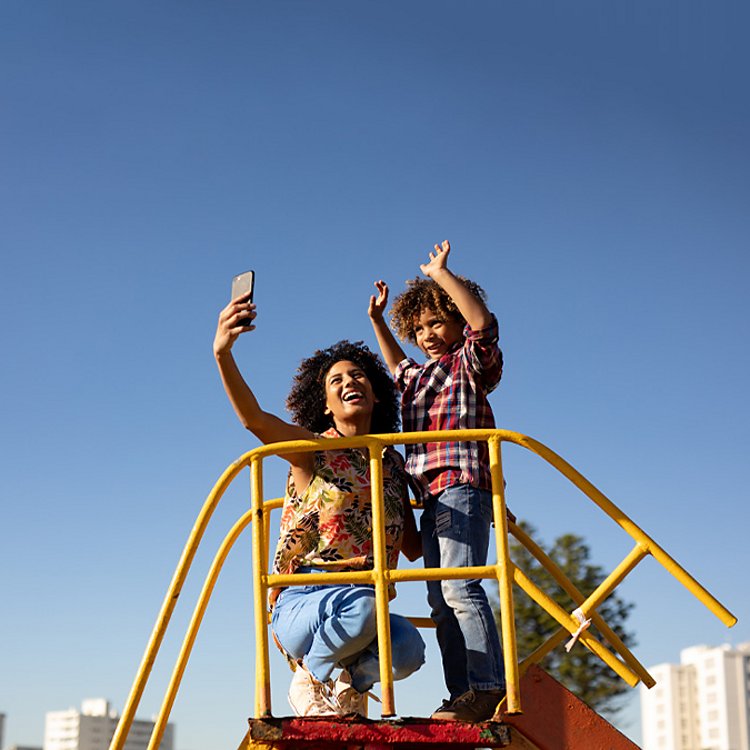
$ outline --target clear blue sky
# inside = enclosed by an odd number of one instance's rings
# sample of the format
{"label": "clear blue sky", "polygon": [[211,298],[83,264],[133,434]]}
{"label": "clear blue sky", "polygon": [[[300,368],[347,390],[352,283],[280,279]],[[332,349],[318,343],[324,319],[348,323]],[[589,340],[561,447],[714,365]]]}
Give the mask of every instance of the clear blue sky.
{"label": "clear blue sky", "polygon": [[[638,603],[630,621],[645,665],[677,660],[682,646],[750,640],[747,398],[750,195],[748,5],[738,2],[400,2],[122,2],[7,0],[0,5],[0,191],[2,382],[0,711],[7,714],[6,744],[41,744],[45,712],[79,705],[83,697],[106,696],[121,708],[184,541],[207,492],[228,462],[258,443],[233,419],[210,356],[213,330],[234,273],[257,270],[258,330],[237,343],[237,358],[265,407],[281,412],[293,369],[313,349],[347,337],[374,343],[365,311],[373,280],[383,277],[398,291],[434,242],[451,239],[453,267],[484,285],[500,323],[507,373],[492,401],[500,426],[534,436],[567,458],[660,542],[741,618],[730,632],[652,561],[644,562],[622,594]],[[248,540],[242,542],[221,580],[174,711],[178,750],[237,746],[253,703]],[[629,548],[622,534],[547,469],[515,448],[504,453],[511,508],[537,526],[544,541],[571,530],[589,539],[596,563],[611,568]],[[209,556],[247,502],[239,491],[220,508],[178,618],[139,714],[155,712]],[[427,713],[443,698],[435,649],[426,668],[396,693],[402,713]],[[403,613],[423,615],[421,587],[397,600]],[[276,661],[275,706],[283,712],[287,675]],[[637,699],[622,719],[625,732],[639,735]],[[267,473],[267,494],[280,494],[281,468]]]}

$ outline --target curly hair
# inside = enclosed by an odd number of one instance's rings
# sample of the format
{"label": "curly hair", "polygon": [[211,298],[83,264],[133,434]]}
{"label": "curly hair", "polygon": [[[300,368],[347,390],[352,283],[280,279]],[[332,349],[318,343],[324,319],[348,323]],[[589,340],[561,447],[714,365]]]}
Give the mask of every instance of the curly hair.
{"label": "curly hair", "polygon": [[[415,322],[420,316],[423,310],[429,309],[441,317],[449,317],[465,325],[466,321],[449,295],[432,279],[418,277],[407,281],[407,289],[395,298],[390,313],[391,322],[399,338],[415,343],[416,339],[415,330]],[[464,277],[458,277],[473,295],[486,302],[487,296],[483,289],[476,283]]]}
{"label": "curly hair", "polygon": [[334,364],[341,361],[353,362],[364,371],[371,384],[377,401],[374,405],[370,433],[397,432],[400,428],[399,397],[393,380],[380,359],[361,341],[353,342],[342,340],[327,348],[317,351],[310,357],[302,361],[293,380],[292,387],[286,401],[287,408],[295,422],[315,433],[322,433],[333,425],[331,416],[326,413],[325,376]]}

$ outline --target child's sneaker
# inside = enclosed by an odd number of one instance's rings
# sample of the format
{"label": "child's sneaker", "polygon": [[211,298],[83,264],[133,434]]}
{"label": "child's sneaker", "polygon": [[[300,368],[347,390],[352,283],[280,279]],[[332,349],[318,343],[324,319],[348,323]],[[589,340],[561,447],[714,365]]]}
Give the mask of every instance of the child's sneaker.
{"label": "child's sneaker", "polygon": [[366,698],[368,694],[358,692],[352,685],[351,674],[344,668],[335,682],[333,690],[336,699],[341,711],[345,714],[356,714],[365,717],[367,716]]}
{"label": "child's sneaker", "polygon": [[475,691],[471,689],[446,706],[433,713],[432,718],[463,721],[478,722],[493,720],[498,705],[505,695],[505,691],[500,690]]}
{"label": "child's sneaker", "polygon": [[431,719],[442,719],[446,718],[445,713],[451,709],[453,701],[450,699],[443,699],[440,706],[431,714]]}
{"label": "child's sneaker", "polygon": [[298,664],[293,676],[288,695],[289,703],[296,716],[304,717],[315,716],[330,716],[340,715],[344,714],[340,709],[330,686],[316,680],[302,664]]}

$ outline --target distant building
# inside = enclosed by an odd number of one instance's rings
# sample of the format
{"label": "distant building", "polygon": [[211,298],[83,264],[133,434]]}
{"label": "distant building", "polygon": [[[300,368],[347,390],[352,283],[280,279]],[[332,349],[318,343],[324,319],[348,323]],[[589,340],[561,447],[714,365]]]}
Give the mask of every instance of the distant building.
{"label": "distant building", "polygon": [[[119,716],[105,699],[89,699],[83,701],[81,711],[74,709],[63,711],[47,712],[45,721],[44,750],[107,750],[117,726]],[[154,725],[152,721],[134,720],[124,750],[146,750]],[[174,738],[174,725],[167,724],[159,750],[173,750]]]}
{"label": "distant building", "polygon": [[0,713],[0,748],[3,748],[4,744],[4,730],[5,718],[5,714]]}
{"label": "distant building", "polygon": [[716,647],[701,645],[682,650],[679,665],[663,664],[648,669],[658,684],[651,689],[641,688],[643,750],[750,750],[750,643],[745,643],[735,649],[727,645]]}

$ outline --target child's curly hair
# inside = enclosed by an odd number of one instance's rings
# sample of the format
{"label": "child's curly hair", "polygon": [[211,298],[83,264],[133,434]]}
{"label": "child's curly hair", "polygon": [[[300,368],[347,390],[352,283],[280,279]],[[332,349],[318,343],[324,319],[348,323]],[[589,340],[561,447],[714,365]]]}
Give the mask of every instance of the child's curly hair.
{"label": "child's curly hair", "polygon": [[315,433],[322,433],[333,425],[331,415],[326,414],[325,376],[333,365],[341,361],[351,361],[364,371],[371,384],[377,401],[374,405],[370,433],[385,433],[396,432],[400,430],[399,399],[395,384],[379,357],[375,354],[361,341],[353,342],[342,340],[327,348],[317,351],[310,357],[302,361],[294,378],[291,390],[287,398],[286,405],[296,423]]}
{"label": "child's curly hair", "polygon": [[[429,309],[441,317],[449,317],[465,325],[466,321],[449,295],[432,279],[417,277],[407,281],[407,289],[395,298],[390,313],[392,325],[400,339],[416,343],[415,322],[420,316],[423,310]],[[487,296],[483,289],[476,283],[459,275],[459,278],[473,295],[486,302]]]}

